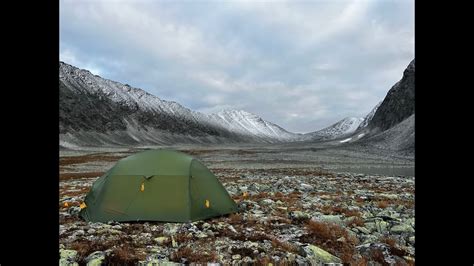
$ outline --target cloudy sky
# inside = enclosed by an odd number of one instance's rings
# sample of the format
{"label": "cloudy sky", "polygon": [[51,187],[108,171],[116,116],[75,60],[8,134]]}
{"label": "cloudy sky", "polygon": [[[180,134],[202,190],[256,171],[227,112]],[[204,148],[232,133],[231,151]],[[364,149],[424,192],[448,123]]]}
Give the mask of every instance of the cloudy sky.
{"label": "cloudy sky", "polygon": [[103,77],[141,88],[163,99],[175,101],[193,110],[209,113],[225,109],[242,109],[256,114],[293,132],[308,132],[320,129],[348,116],[364,116],[385,96],[390,87],[400,79],[405,68],[414,57],[414,0],[345,1],[341,0],[309,1],[133,1],[60,0],[60,60],[90,71]]}

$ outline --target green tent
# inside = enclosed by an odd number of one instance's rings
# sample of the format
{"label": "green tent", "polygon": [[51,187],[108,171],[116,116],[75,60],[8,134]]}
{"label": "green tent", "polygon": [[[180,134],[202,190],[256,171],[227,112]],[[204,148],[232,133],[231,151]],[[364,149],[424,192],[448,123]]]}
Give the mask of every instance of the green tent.
{"label": "green tent", "polygon": [[85,198],[80,214],[86,221],[103,222],[112,220],[117,221],[151,221],[184,222],[194,221],[236,212],[237,206],[219,181],[202,163],[183,153],[169,150],[148,150],[122,159],[102,176],[95,181],[90,191]]}

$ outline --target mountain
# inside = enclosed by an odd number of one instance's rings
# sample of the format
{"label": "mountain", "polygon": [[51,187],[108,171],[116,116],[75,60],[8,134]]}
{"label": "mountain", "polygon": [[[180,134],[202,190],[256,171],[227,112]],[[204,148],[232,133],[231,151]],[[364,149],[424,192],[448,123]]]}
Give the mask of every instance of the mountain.
{"label": "mountain", "polygon": [[407,67],[404,72],[401,80],[394,85],[389,91],[383,101],[377,109],[373,117],[370,121],[368,125],[370,128],[384,131],[401,122],[410,116],[415,113],[415,60],[413,59]]}
{"label": "mountain", "polygon": [[318,131],[305,134],[306,140],[328,140],[333,139],[347,135],[353,133],[359,126],[364,119],[365,118],[350,117],[346,117],[338,122]]}
{"label": "mountain", "polygon": [[[361,145],[365,147],[374,147],[378,149],[382,149],[394,151],[410,156],[414,155],[415,143],[415,59],[413,59],[404,71],[401,80],[396,83],[388,92],[383,101],[372,110],[361,125],[347,141],[357,143],[354,145]],[[364,128],[364,123],[367,123]]]}
{"label": "mountain", "polygon": [[209,120],[213,122],[214,125],[219,125],[230,130],[230,131],[244,135],[258,136],[264,138],[272,138],[282,140],[292,140],[299,136],[298,134],[292,133],[273,123],[266,121],[254,114],[241,110],[222,110],[224,111],[209,115]]}
{"label": "mountain", "polygon": [[381,105],[382,101],[381,101],[365,116],[363,120],[358,127],[357,130],[360,130],[368,126],[369,123],[372,119],[379,106]]}
{"label": "mountain", "polygon": [[209,115],[193,111],[175,102],[163,100],[143,90],[102,78],[86,70],[80,69],[60,61],[59,76],[59,87],[60,91],[59,104],[60,146],[69,147],[89,145],[135,145],[185,143],[278,142],[296,138],[300,135],[292,133],[253,114],[244,111],[228,110],[215,114]]}

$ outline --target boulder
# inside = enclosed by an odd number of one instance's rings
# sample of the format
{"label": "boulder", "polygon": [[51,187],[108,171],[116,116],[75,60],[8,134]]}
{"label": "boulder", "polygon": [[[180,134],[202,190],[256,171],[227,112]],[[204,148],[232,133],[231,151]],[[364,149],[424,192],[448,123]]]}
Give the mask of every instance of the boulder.
{"label": "boulder", "polygon": [[415,231],[411,225],[407,224],[401,224],[397,225],[394,225],[390,230],[391,232],[395,234],[410,233],[414,233]]}
{"label": "boulder", "polygon": [[102,251],[95,251],[86,257],[85,260],[87,262],[87,266],[98,266],[102,265],[102,261],[105,259],[105,253]]}
{"label": "boulder", "polygon": [[77,257],[78,252],[74,250],[60,249],[60,256],[59,265],[62,266],[77,266],[80,265],[76,262],[75,261]]}
{"label": "boulder", "polygon": [[307,255],[307,259],[310,261],[311,265],[323,265],[327,263],[337,263],[342,265],[342,260],[339,258],[320,248],[314,245],[308,245],[308,246],[304,248]]}

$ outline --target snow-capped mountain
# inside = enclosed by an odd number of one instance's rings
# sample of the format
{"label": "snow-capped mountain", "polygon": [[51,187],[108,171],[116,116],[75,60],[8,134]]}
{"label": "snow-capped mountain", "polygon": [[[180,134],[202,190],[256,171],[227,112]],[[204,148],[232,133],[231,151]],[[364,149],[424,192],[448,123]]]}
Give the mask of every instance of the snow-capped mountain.
{"label": "snow-capped mountain", "polygon": [[256,115],[244,111],[228,110],[209,115],[193,111],[175,102],[163,100],[141,89],[132,87],[128,85],[102,78],[88,71],[60,62],[59,76],[60,98],[60,141],[63,146],[100,145],[114,145],[192,143],[250,142],[276,142],[290,140],[301,135],[292,133],[272,123],[264,120]]}
{"label": "snow-capped mountain", "polygon": [[351,117],[346,117],[338,122],[318,131],[305,134],[309,140],[328,140],[337,138],[346,135],[350,134],[356,131],[356,130],[364,119],[365,118]]}
{"label": "snow-capped mountain", "polygon": [[379,106],[381,105],[382,101],[378,103],[365,117],[358,127],[357,130],[363,129],[363,128],[367,127],[367,126],[372,119]]}
{"label": "snow-capped mountain", "polygon": [[230,131],[239,133],[245,135],[252,135],[261,137],[281,139],[282,140],[290,140],[296,138],[297,134],[289,132],[277,125],[270,122],[264,120],[258,116],[254,114],[241,110],[224,110],[217,113],[209,115],[210,121],[216,124],[224,127],[230,130]]}
{"label": "snow-capped mountain", "polygon": [[401,80],[396,83],[388,92],[384,100],[375,107],[366,117],[366,118],[359,128],[349,137],[340,142],[351,143],[359,148],[374,147],[378,149],[383,149],[397,151],[407,155],[413,155],[415,148],[415,129],[414,125],[415,121],[415,59],[413,59],[404,71]]}

